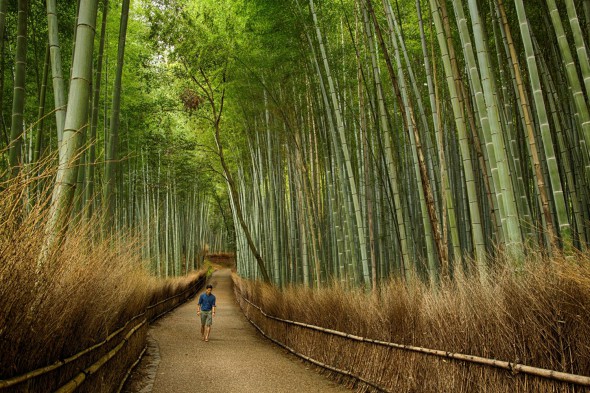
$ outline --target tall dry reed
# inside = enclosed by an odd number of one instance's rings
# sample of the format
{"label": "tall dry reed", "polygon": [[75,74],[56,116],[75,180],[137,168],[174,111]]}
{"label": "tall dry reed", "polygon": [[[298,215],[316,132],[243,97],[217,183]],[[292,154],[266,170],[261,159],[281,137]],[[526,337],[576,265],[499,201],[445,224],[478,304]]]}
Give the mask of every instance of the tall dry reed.
{"label": "tall dry reed", "polygon": [[[187,288],[195,279],[195,274],[183,278],[160,280],[152,277],[144,267],[137,239],[125,231],[101,238],[100,220],[86,221],[82,219],[73,220],[61,245],[43,264],[39,265],[39,255],[44,239],[44,229],[50,192],[46,189],[34,203],[35,194],[42,179],[52,179],[51,173],[35,170],[28,173],[23,172],[17,177],[0,183],[0,379],[7,379],[66,358],[92,345],[100,342],[134,316],[143,312],[147,306]],[[33,178],[26,177],[32,173],[43,173]]]}
{"label": "tall dry reed", "polygon": [[[374,339],[427,348],[479,356],[581,375],[590,376],[590,259],[584,255],[578,255],[573,260],[532,258],[526,264],[524,270],[516,272],[512,268],[497,269],[491,281],[483,286],[477,278],[461,277],[435,288],[419,282],[409,285],[395,280],[381,287],[377,293],[345,290],[337,285],[319,290],[291,287],[281,291],[261,283],[237,280],[240,292],[271,315]],[[514,375],[506,371],[394,349],[375,348],[363,343],[357,343],[274,322],[265,321],[253,311],[249,311],[275,338],[322,362],[347,370],[375,382],[391,391],[433,392],[438,391],[461,392],[486,391],[490,392],[587,391],[582,388],[523,375]],[[366,385],[358,384],[359,392],[368,389]]]}

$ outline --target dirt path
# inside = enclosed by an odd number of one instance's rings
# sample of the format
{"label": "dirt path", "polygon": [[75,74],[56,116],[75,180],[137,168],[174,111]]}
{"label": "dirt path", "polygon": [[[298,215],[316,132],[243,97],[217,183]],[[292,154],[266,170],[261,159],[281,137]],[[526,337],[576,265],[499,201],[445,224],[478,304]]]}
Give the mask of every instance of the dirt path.
{"label": "dirt path", "polygon": [[215,273],[212,278],[213,292],[217,300],[217,315],[214,320],[209,343],[200,340],[200,327],[196,313],[196,303],[198,297],[180,307],[154,324],[150,329],[150,346],[142,363],[124,392],[143,393],[176,393],[200,391],[207,392],[255,392],[259,393],[272,392],[351,392],[344,387],[338,385],[317,373],[297,358],[265,339],[245,318],[235,300],[229,268]]}

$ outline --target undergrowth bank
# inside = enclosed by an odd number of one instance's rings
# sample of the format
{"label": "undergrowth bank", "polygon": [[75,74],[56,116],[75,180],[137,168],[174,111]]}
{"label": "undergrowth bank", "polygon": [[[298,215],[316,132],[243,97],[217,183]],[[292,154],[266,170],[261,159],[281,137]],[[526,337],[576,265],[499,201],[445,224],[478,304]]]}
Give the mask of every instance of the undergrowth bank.
{"label": "undergrowth bank", "polygon": [[499,275],[497,281],[484,286],[477,280],[462,278],[435,291],[420,283],[410,287],[398,282],[383,286],[378,293],[351,292],[338,287],[316,290],[293,287],[281,290],[263,284],[234,277],[236,297],[248,319],[267,337],[301,357],[320,366],[333,378],[354,387],[357,391],[422,392],[473,392],[477,391],[510,392],[587,392],[590,386],[590,340],[585,332],[589,331],[590,273],[587,261],[581,260],[575,263],[564,262],[530,264],[521,277],[509,272]]}

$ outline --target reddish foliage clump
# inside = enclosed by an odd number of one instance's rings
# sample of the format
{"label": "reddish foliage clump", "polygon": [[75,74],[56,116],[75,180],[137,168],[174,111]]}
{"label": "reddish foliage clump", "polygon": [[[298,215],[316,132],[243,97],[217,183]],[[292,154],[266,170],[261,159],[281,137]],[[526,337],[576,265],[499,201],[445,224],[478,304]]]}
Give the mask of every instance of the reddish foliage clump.
{"label": "reddish foliage clump", "polygon": [[205,102],[205,98],[199,95],[192,89],[187,88],[181,93],[180,98],[186,110],[190,112],[190,111],[197,110]]}

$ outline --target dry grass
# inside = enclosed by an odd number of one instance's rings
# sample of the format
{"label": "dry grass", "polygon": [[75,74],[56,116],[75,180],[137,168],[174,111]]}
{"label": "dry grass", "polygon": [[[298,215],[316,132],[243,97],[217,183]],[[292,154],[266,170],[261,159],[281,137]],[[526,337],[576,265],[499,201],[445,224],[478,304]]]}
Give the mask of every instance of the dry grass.
{"label": "dry grass", "polygon": [[[579,254],[573,262],[558,259],[529,261],[523,271],[516,274],[509,269],[497,271],[493,282],[483,286],[477,279],[460,277],[454,282],[435,289],[419,283],[409,286],[394,280],[381,288],[378,294],[366,294],[359,291],[347,291],[336,286],[318,291],[296,287],[279,290],[263,284],[237,280],[242,293],[269,314],[375,339],[526,364],[537,367],[590,376],[590,259]],[[587,391],[582,388],[491,368],[399,350],[380,348],[335,337],[266,320],[253,311],[248,311],[265,330],[278,340],[319,361],[347,370],[375,382],[393,392],[472,392],[477,391],[502,392]],[[358,385],[358,391],[364,391],[368,386]]]}
{"label": "dry grass", "polygon": [[195,274],[177,279],[159,280],[151,276],[144,267],[137,240],[125,233],[119,233],[100,241],[96,240],[99,231],[97,222],[72,224],[62,245],[43,266],[38,266],[38,258],[43,240],[43,229],[46,218],[47,207],[42,202],[29,207],[22,202],[32,182],[20,177],[0,184],[0,379],[6,379],[56,362],[105,339],[108,335],[122,326],[132,317],[143,312],[147,306],[187,288],[195,279]]}
{"label": "dry grass", "polygon": [[213,254],[207,254],[205,258],[208,261],[213,264],[221,267],[228,268],[232,269],[234,272],[236,268],[235,263],[235,254],[231,253],[215,253]]}

